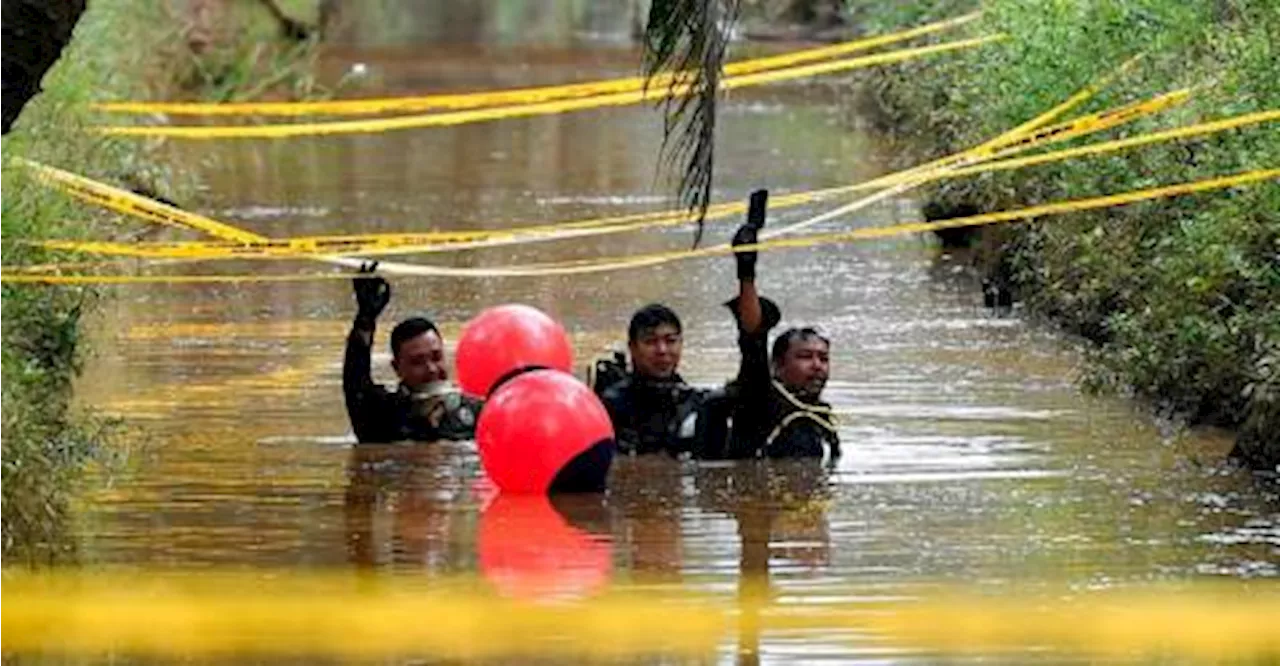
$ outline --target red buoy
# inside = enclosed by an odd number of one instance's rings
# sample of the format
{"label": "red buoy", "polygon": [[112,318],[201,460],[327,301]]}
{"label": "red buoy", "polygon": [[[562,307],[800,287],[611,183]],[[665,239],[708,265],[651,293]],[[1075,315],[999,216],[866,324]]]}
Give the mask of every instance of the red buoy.
{"label": "red buoy", "polygon": [[532,601],[548,601],[582,597],[603,590],[610,578],[612,563],[611,547],[607,540],[571,525],[546,496],[500,494],[484,508],[479,522],[477,538],[478,564],[483,575],[505,596]]}
{"label": "red buoy", "polygon": [[459,339],[456,352],[458,384],[465,393],[480,398],[486,397],[499,382],[526,368],[549,368],[570,372],[572,367],[572,348],[563,327],[540,310],[525,305],[511,304],[486,309],[466,324]]}
{"label": "red buoy", "polygon": [[533,370],[502,383],[485,404],[477,424],[476,439],[482,466],[498,488],[507,493],[603,492],[616,445],[611,421],[605,408],[593,391],[570,374],[556,370]]}

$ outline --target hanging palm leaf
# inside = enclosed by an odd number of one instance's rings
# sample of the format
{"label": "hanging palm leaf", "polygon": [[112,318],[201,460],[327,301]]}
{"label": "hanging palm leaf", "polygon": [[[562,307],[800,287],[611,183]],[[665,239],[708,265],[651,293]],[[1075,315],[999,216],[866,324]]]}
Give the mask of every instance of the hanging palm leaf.
{"label": "hanging palm leaf", "polygon": [[678,196],[682,204],[696,214],[697,226],[694,245],[700,243],[706,210],[710,202],[713,175],[716,114],[721,72],[731,29],[738,16],[739,0],[652,0],[644,38],[646,87],[658,75],[666,73],[671,75],[664,101],[664,141],[661,149],[666,167],[680,170]]}

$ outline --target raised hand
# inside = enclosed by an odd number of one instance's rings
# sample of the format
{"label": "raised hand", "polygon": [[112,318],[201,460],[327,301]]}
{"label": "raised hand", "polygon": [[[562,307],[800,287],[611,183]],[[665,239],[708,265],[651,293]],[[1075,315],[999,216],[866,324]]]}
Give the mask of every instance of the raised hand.
{"label": "raised hand", "polygon": [[[746,221],[737,231],[732,240],[732,246],[755,245],[758,241],[758,233],[765,225],[768,190],[761,189],[755,191],[751,194],[749,208]],[[754,280],[756,275],[756,265],[758,257],[758,252],[754,250],[735,252],[735,257],[737,264],[737,276],[740,281]]]}
{"label": "raised hand", "polygon": [[376,270],[378,264],[376,261],[371,263],[363,264],[359,270],[359,275],[353,279],[353,287],[358,307],[357,321],[372,326],[377,318],[389,303],[391,290],[389,285],[383,277],[372,275]]}

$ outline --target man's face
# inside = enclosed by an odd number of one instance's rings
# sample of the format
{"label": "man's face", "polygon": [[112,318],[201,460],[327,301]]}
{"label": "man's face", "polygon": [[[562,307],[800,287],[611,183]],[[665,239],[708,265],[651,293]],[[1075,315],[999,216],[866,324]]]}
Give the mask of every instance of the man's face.
{"label": "man's face", "polygon": [[818,337],[810,335],[792,340],[782,359],[775,364],[775,372],[778,380],[790,391],[798,396],[817,398],[821,394],[829,375],[829,344]]}
{"label": "man's face", "polygon": [[642,331],[638,337],[628,344],[635,373],[641,376],[652,379],[667,379],[675,374],[682,352],[682,334],[671,324],[661,324],[654,328]]}
{"label": "man's face", "polygon": [[436,331],[428,331],[404,342],[392,362],[392,366],[403,384],[412,390],[421,388],[433,382],[445,380],[448,376],[445,361],[443,342]]}

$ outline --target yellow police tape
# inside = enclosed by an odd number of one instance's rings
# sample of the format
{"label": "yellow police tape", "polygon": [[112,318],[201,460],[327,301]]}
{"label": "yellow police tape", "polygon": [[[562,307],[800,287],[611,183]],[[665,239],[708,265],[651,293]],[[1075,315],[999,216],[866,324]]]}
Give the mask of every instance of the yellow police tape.
{"label": "yellow police tape", "polygon": [[507,598],[477,579],[317,572],[81,573],[31,574],[6,571],[4,591],[9,604],[0,620],[6,654],[86,655],[106,653],[171,657],[257,655],[368,658],[430,654],[433,658],[472,659],[522,655],[610,658],[659,654],[707,654],[727,644],[748,650],[776,635],[828,644],[964,653],[1022,651],[1145,659],[1174,656],[1199,660],[1280,657],[1280,636],[1274,621],[1280,612],[1280,585],[1257,583],[1151,586],[1088,592],[1047,584],[1041,594],[983,594],[961,588],[903,582],[893,597],[871,598],[860,588],[827,591],[824,597],[862,600],[773,603],[767,581],[745,578],[736,597],[674,586],[615,585],[608,589],[575,591],[570,573],[558,585],[569,593],[567,599]]}
{"label": "yellow police tape", "polygon": [[[1057,597],[994,599],[989,595],[959,594],[917,603],[891,604],[886,613],[864,618],[848,616],[845,628],[878,631],[900,644],[921,646],[945,652],[984,653],[1026,650],[1030,661],[1038,662],[1045,649],[1105,656],[1109,659],[1148,663],[1175,655],[1189,657],[1196,663],[1269,663],[1280,655],[1280,635],[1274,625],[1280,603],[1277,587],[1262,585],[1260,590],[1231,592],[1119,591],[1094,595],[1064,595]],[[795,623],[802,626],[819,620],[821,613],[802,613]]]}
{"label": "yellow police tape", "polygon": [[[441,243],[428,234],[373,234],[297,237],[238,244],[208,242],[122,243],[48,240],[35,243],[50,249],[131,257],[206,260],[245,259],[297,259],[320,255],[332,256],[360,254],[372,256],[379,255],[433,253],[581,237],[650,228],[663,224],[684,223],[683,219],[643,220],[632,223],[527,236],[479,237],[471,241]],[[1146,144],[1207,134],[1254,123],[1280,120],[1280,111],[1268,111],[1121,139],[1029,156],[965,166],[958,164],[952,168],[917,173],[906,178],[886,180],[896,188],[785,228],[789,233],[850,212],[891,195],[899,194],[904,188],[935,180],[1006,170],[1116,151]],[[793,206],[866,185],[850,186],[782,195],[775,207]]]}
{"label": "yellow police tape", "polygon": [[[624,105],[688,94],[692,86],[684,83],[662,88],[648,88],[577,99],[558,100],[442,113],[364,120],[246,126],[108,126],[96,128],[99,132],[110,135],[139,136],[160,136],[185,139],[251,138],[274,138],[380,132],[403,129],[447,126],[512,118],[556,114],[585,109]],[[720,83],[723,91],[897,62],[939,53],[976,47],[1006,38],[1001,34],[833,61],[724,78]]]}
{"label": "yellow police tape", "polygon": [[[895,174],[884,176],[865,183],[804,193],[796,193],[774,198],[774,208],[813,201],[829,194],[879,186],[934,168],[958,166],[974,162],[1017,140],[1022,135],[1037,129],[1089,98],[1116,76],[1128,69],[1138,58],[1133,58],[1105,77],[1074,94],[1066,101],[1028,121],[970,150]],[[484,233],[483,239],[470,243],[463,241],[449,245],[450,249],[530,242],[538,239],[522,238],[511,234],[547,232],[547,239],[570,228],[588,228],[613,224],[639,226],[648,221],[657,224],[683,223],[689,219],[686,211],[636,214],[571,223],[564,223],[489,232],[428,232],[435,239],[448,237],[456,241]],[[1153,113],[1185,100],[1190,93],[1186,89],[1155,97],[1146,101],[1092,114],[1044,129],[1041,133],[1055,140],[1064,140],[1071,137],[1071,133],[1058,133],[1053,130],[1060,127],[1073,128],[1079,134],[1102,129],[1138,116],[1130,111]],[[901,185],[845,207],[842,211],[864,206],[907,189]],[[771,237],[796,231],[831,215],[827,214],[810,220],[767,232],[763,237]],[[736,203],[714,205],[708,215],[713,218],[741,212],[744,206]],[[82,267],[66,263],[22,267],[25,272],[63,271]],[[119,190],[82,178],[107,196]],[[152,259],[150,265],[176,263],[193,259]],[[351,266],[351,261],[329,258],[330,263]],[[390,273],[401,267],[394,264],[383,264]],[[156,203],[162,213],[169,210]],[[501,238],[492,238],[490,234],[500,234]],[[1032,146],[1024,143],[1019,150]],[[95,267],[106,265],[99,261]],[[972,153],[973,159],[965,158]]]}
{"label": "yellow police tape", "polygon": [[155,223],[200,231],[224,240],[236,242],[254,242],[267,239],[265,237],[222,222],[186,211],[125,190],[100,183],[78,175],[22,158],[15,158],[17,163],[34,170],[42,181],[53,184],[76,198]]}
{"label": "yellow police tape", "polygon": [[[284,116],[325,115],[368,115],[393,112],[418,112],[436,109],[469,109],[490,106],[534,103],[637,90],[646,87],[646,80],[640,76],[616,79],[531,88],[391,98],[298,102],[198,103],[182,102],[116,102],[96,104],[95,109],[108,112],[141,114],[160,113],[175,115],[261,115]],[[722,71],[728,76],[747,74],[841,56],[875,48],[952,28],[975,20],[980,14],[976,12],[902,31],[820,47],[726,64]],[[654,77],[647,85],[657,88],[671,84],[672,75]]]}
{"label": "yellow police tape", "polygon": [[[1280,177],[1280,169],[1262,169],[1235,175],[1098,197],[1050,203],[1013,210],[930,222],[920,222],[811,235],[782,240],[770,240],[734,248],[726,245],[690,250],[662,252],[616,259],[599,258],[495,268],[462,268],[420,265],[422,275],[466,277],[498,277],[576,275],[652,266],[686,259],[731,254],[737,251],[771,250],[870,240],[968,226],[979,226],[1121,205],[1154,199],[1237,186]],[[413,275],[403,264],[398,275]]]}
{"label": "yellow police tape", "polygon": [[1114,70],[1087,85],[1057,105],[1001,135],[974,148],[975,151],[984,149],[1009,138],[1021,136],[1043,126],[1090,99],[1120,76],[1124,75],[1143,59],[1144,55],[1140,54],[1126,60]]}
{"label": "yellow police tape", "polygon": [[[91,194],[90,202],[101,202],[109,208],[137,216],[149,221],[158,221],[145,213],[154,213],[163,222],[175,217],[186,226],[206,231],[219,238],[242,243],[246,238],[268,240],[262,236],[155,202],[107,185],[30,162],[25,163],[43,170],[45,181],[60,185],[74,194]],[[1047,123],[1089,98],[1116,76],[1128,69],[1138,58],[1132,58],[1106,77],[1076,93],[1063,103],[973,149],[908,170],[855,185],[816,191],[807,196],[802,193],[774,199],[774,207],[806,203],[828,195],[889,185],[897,178],[902,178],[931,169],[958,164],[967,155],[979,156],[987,155]],[[428,232],[418,236],[424,240],[455,243],[456,250],[485,244],[529,242],[521,236],[528,234],[558,234],[567,230],[634,225],[647,221],[657,226],[683,223],[693,219],[687,211],[665,211],[510,229],[455,232]],[[1144,102],[1086,116],[1054,127],[1073,127],[1082,134],[1092,128],[1096,131],[1108,127],[1108,116],[1115,125],[1125,119],[1125,109],[1132,107],[1145,113],[1153,113],[1185,99],[1190,91],[1176,91]],[[745,208],[739,203],[713,205],[707,212],[706,219],[713,219],[739,213]],[[1071,134],[1058,134],[1056,140],[1070,138]]]}
{"label": "yellow police tape", "polygon": [[[1280,178],[1280,169],[1259,169],[1233,175],[1090,198],[1055,202],[1013,210],[928,222],[919,222],[812,235],[782,240],[770,240],[734,248],[725,245],[692,250],[662,252],[623,258],[599,258],[492,268],[453,267],[399,264],[396,274],[404,276],[451,277],[516,277],[576,275],[652,266],[679,260],[729,254],[738,251],[783,249],[878,239],[959,227],[986,225],[1129,204],[1137,202],[1233,187]],[[276,282],[324,279],[350,279],[350,274],[338,273],[267,275],[167,275],[121,276],[60,275],[16,273],[11,270],[0,277],[0,281],[16,283],[80,284],[194,283]]]}
{"label": "yellow police tape", "polygon": [[[260,576],[212,572],[198,576],[156,573],[145,576],[15,576],[5,579],[5,598],[10,602],[1,619],[5,652],[87,653],[105,651],[134,654],[175,655],[307,654],[349,657],[389,656],[422,651],[436,657],[486,657],[530,651],[541,654],[579,654],[602,657],[659,652],[690,653],[713,649],[728,626],[722,611],[698,603],[665,603],[654,594],[614,594],[585,604],[531,605],[483,594],[474,586],[403,576],[383,579],[357,576],[276,573]],[[660,636],[634,633],[635,626],[655,627],[661,618],[674,624]]]}
{"label": "yellow police tape", "polygon": [[[453,251],[550,240],[557,240],[682,224],[691,220],[685,211],[667,211],[541,226],[468,232],[430,232],[414,234],[377,234],[305,237],[242,242],[137,244],[61,241],[43,243],[50,248],[126,256],[201,259],[236,258],[275,258],[324,253],[366,252],[379,248],[384,254]],[[934,163],[929,171],[913,169],[854,185],[783,195],[772,202],[775,208],[797,205],[848,192],[909,183],[916,185],[942,177],[1018,167],[1020,162],[1006,161],[962,169],[961,159],[976,162],[1099,131],[1180,103],[1190,95],[1190,89],[1182,89],[1141,102],[1108,110],[1018,136],[990,141],[975,149]],[[744,208],[741,203],[719,204],[707,212],[710,219],[738,213]],[[1060,152],[1025,158],[1032,163],[1041,163],[1063,158]],[[1111,147],[1106,143],[1071,151],[1071,157],[1082,151],[1104,152]],[[1175,130],[1178,137],[1194,134],[1197,127]],[[1138,142],[1141,137],[1121,142],[1120,148]],[[1226,125],[1236,126],[1253,120],[1245,118]]]}

